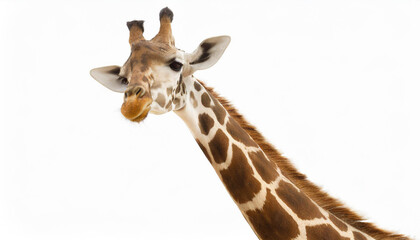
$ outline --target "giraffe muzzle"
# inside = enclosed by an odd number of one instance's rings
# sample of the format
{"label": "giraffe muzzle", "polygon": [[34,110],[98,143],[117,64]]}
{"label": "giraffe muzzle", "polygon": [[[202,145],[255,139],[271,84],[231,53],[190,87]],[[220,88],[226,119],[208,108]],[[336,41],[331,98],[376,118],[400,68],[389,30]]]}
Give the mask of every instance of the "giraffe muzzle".
{"label": "giraffe muzzle", "polygon": [[146,118],[151,108],[152,100],[148,91],[147,91],[141,86],[132,86],[127,89],[124,94],[124,102],[121,107],[121,112],[128,120],[136,122],[140,122]]}

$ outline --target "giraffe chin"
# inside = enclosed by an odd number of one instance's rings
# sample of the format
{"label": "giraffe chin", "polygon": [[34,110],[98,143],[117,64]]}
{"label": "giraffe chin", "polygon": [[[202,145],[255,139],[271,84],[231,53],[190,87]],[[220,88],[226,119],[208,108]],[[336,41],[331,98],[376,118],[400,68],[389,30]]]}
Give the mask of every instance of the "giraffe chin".
{"label": "giraffe chin", "polygon": [[130,120],[134,122],[138,122],[138,123],[145,119],[147,116],[151,108],[149,105],[147,108],[142,111],[138,117],[131,119]]}
{"label": "giraffe chin", "polygon": [[148,98],[137,100],[132,101],[128,101],[124,102],[121,108],[121,112],[124,116],[126,118],[131,121],[136,122],[140,122],[146,118],[151,109],[151,107],[152,99]]}

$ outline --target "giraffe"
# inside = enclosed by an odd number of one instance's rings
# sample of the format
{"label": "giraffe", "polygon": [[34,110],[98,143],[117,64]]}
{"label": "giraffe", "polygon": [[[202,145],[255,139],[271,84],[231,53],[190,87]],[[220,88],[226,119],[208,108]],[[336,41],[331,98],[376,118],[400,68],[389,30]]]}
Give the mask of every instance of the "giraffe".
{"label": "giraffe", "polygon": [[186,123],[197,143],[223,183],[235,203],[259,239],[267,240],[276,239],[335,239],[350,240],[385,239],[410,239],[405,236],[380,229],[344,206],[341,202],[330,196],[310,181],[302,174],[268,142],[264,138],[227,100],[219,96],[215,91],[193,76],[194,71],[210,68],[219,60],[230,42],[230,36],[213,37],[202,41],[194,52],[188,53],[176,48],[171,28],[174,13],[168,8],[164,8],[159,13],[160,27],[158,34],[150,40],[146,40],[143,35],[144,30],[143,21],[135,21],[127,22],[131,54],[123,66],[109,66],[92,69],[90,73],[93,78],[106,87],[114,91],[124,93],[124,100],[120,110],[124,117],[134,122],[142,122],[149,113],[162,114],[173,111]]}

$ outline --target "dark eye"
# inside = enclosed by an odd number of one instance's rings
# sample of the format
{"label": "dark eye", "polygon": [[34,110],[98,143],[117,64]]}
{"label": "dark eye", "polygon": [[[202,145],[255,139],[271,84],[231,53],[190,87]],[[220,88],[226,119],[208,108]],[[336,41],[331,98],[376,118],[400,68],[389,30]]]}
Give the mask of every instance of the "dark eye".
{"label": "dark eye", "polygon": [[123,84],[128,85],[128,81],[127,78],[119,76],[121,77],[118,78],[118,82],[119,81]]}
{"label": "dark eye", "polygon": [[175,61],[174,61],[169,65],[171,69],[177,72],[180,71],[183,65],[182,63]]}

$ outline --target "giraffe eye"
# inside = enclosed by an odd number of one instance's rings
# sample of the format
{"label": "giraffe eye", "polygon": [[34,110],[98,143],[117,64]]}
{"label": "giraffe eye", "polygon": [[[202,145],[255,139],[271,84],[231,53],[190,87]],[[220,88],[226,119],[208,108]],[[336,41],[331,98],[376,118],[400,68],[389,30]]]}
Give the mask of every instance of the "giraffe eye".
{"label": "giraffe eye", "polygon": [[118,82],[119,80],[122,84],[127,85],[128,85],[129,82],[128,82],[127,78],[119,76],[118,78]]}
{"label": "giraffe eye", "polygon": [[172,70],[178,72],[180,71],[183,65],[182,63],[175,61],[174,61],[169,65]]}

